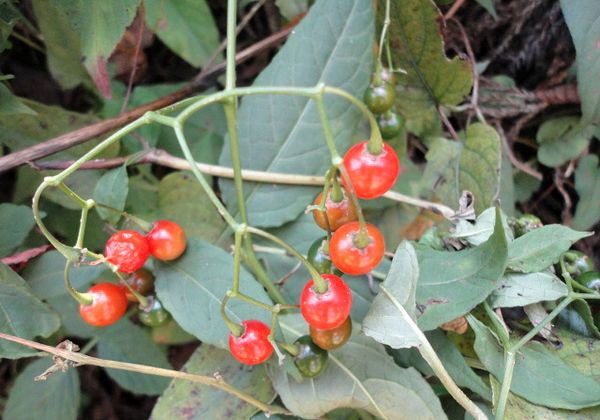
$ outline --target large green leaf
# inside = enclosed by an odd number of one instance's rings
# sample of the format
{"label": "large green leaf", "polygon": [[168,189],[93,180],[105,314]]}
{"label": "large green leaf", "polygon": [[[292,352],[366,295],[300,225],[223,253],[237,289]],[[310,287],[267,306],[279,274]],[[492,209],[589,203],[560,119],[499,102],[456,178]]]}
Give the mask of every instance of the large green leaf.
{"label": "large green leaf", "polygon": [[458,184],[459,164],[463,147],[462,143],[448,140],[440,137],[435,137],[429,143],[429,148],[426,155],[427,164],[421,180],[421,189],[423,193],[429,195],[434,194],[442,202],[454,207],[458,202],[460,193],[460,189]]}
{"label": "large green leaf", "polygon": [[600,219],[600,168],[598,165],[598,157],[595,155],[588,155],[580,161],[575,174],[575,185],[579,198],[572,223],[573,228],[581,230],[591,229]]}
{"label": "large green leaf", "polygon": [[35,114],[35,111],[28,107],[23,103],[15,96],[12,93],[4,84],[0,83],[0,114],[23,114],[21,113],[30,114]]}
{"label": "large green leaf", "polygon": [[423,313],[418,320],[419,326],[424,330],[431,330],[468,312],[481,302],[493,291],[499,287],[506,265],[507,257],[507,242],[499,210],[497,210],[494,232],[487,241],[477,247],[458,252],[435,251],[430,248],[422,246],[416,246],[420,272],[416,295],[417,306],[423,309]]}
{"label": "large green leaf", "polygon": [[0,258],[7,256],[15,249],[22,244],[35,224],[31,208],[23,205],[16,205],[8,203],[1,203],[0,208]]}
{"label": "large green leaf", "polygon": [[181,0],[177,1],[159,0],[146,0],[144,4],[147,22],[156,35],[173,51],[189,63],[196,67],[200,67],[205,64],[219,45],[219,34],[210,10],[205,0]]}
{"label": "large green leaf", "polygon": [[600,123],[600,96],[598,90],[598,75],[600,71],[600,50],[598,46],[598,40],[600,36],[600,3],[595,0],[561,0],[562,11],[571,34],[576,49],[577,79],[577,85],[581,103],[584,123]]}
{"label": "large green leaf", "polygon": [[509,247],[508,266],[514,270],[528,273],[541,271],[553,264],[557,262],[562,254],[569,249],[572,244],[580,239],[590,236],[593,233],[575,231],[563,225],[553,224],[555,225],[547,225],[529,232],[513,241]]}
{"label": "large green leaf", "polygon": [[463,149],[460,160],[459,185],[461,190],[467,190],[473,192],[475,199],[475,209],[477,213],[481,213],[492,204],[499,192],[501,157],[500,138],[494,127],[481,123],[470,124],[467,129]]}
{"label": "large green leaf", "polygon": [[[363,321],[363,330],[365,334],[380,343],[396,348],[402,348],[420,346],[421,340],[415,333],[415,325],[414,321],[416,312],[415,295],[419,273],[419,265],[415,251],[412,245],[405,241],[397,249],[388,274],[382,285],[393,297],[394,301],[385,293],[380,291],[376,297],[367,315]],[[405,312],[399,311],[398,304],[404,308]],[[409,323],[405,320],[407,316],[411,318]]]}
{"label": "large green leaf", "polygon": [[[32,339],[39,336],[47,337],[59,328],[60,322],[58,315],[50,308],[33,295],[27,283],[19,276],[4,264],[0,264],[0,332],[28,339]],[[0,340],[0,358],[17,358],[33,353],[28,348],[8,341]]]}
{"label": "large green leaf", "polygon": [[[397,366],[386,353],[384,347],[361,335],[356,327],[353,336],[341,349],[330,352],[328,367],[321,375],[313,379],[304,378],[300,383],[288,375],[282,369],[270,364],[269,371],[274,386],[285,406],[298,416],[305,418],[316,418],[339,407],[360,408],[376,416],[391,419],[446,419],[439,401],[425,380],[413,368],[405,369]],[[288,315],[280,317],[280,324],[287,341],[292,341],[299,336],[306,333],[306,322],[298,315]]]}
{"label": "large green leaf", "polygon": [[91,2],[83,0],[61,0],[53,2],[60,14],[66,18],[67,30],[72,30],[80,40],[80,57],[83,58],[83,63],[101,93],[106,97],[110,97],[110,85],[107,68],[107,61],[116,45],[120,40],[127,27],[132,21],[136,13],[139,0],[109,0],[97,2]]}
{"label": "large green leaf", "polygon": [[[188,381],[173,380],[154,406],[151,418],[155,420],[185,418],[189,420],[201,419],[247,418],[257,412],[256,408],[234,396],[217,389]],[[238,390],[247,393],[264,402],[268,403],[275,397],[275,393],[262,365],[249,369],[233,359],[229,352],[207,345],[201,345],[192,355],[182,369],[183,372],[199,375],[212,376],[217,371],[224,381]]]}
{"label": "large green leaf", "polygon": [[158,212],[160,217],[174,221],[181,225],[189,237],[195,237],[204,239],[208,241],[213,241],[218,238],[226,225],[195,178],[188,172],[176,172],[168,175],[161,180],[158,189]]}
{"label": "large green leaf", "polygon": [[[256,79],[253,86],[313,86],[320,83],[339,87],[356,96],[361,96],[368,82],[371,69],[373,32],[373,14],[371,0],[321,0],[314,5],[267,68]],[[252,169],[275,172],[322,174],[331,165],[316,105],[305,97],[262,95],[245,97],[239,110],[238,127],[242,167]],[[296,218],[309,203],[317,191],[314,187],[287,186],[252,183],[245,183],[245,194],[250,223],[257,226],[274,227]],[[340,98],[326,95],[325,106],[338,147],[342,153],[349,145],[357,130],[357,124],[364,120],[355,106]],[[224,200],[235,211],[236,202],[232,184],[223,181]],[[227,141],[220,160],[222,165],[231,166],[230,145]]]}
{"label": "large green leaf", "polygon": [[[186,253],[178,260],[171,262],[161,262],[156,264],[156,292],[163,304],[181,326],[203,342],[222,348],[227,348],[227,339],[229,332],[220,314],[220,305],[225,293],[232,287],[233,269],[233,259],[228,253],[202,240],[193,239],[188,242]],[[239,300],[231,299],[227,306],[228,316],[235,322],[250,319],[257,319],[270,324],[271,314]],[[240,279],[240,291],[265,303],[271,302],[265,292],[247,271],[242,268]]]}
{"label": "large green leaf", "polygon": [[73,88],[82,83],[90,84],[91,80],[81,60],[81,45],[80,38],[69,23],[68,11],[61,7],[58,2],[43,0],[32,0],[33,10],[42,35],[44,40],[48,67],[55,80],[64,88],[68,89]]}
{"label": "large green leaf", "polygon": [[[553,408],[578,409],[599,405],[600,383],[596,382],[592,377],[584,374],[567,364],[551,352],[539,342],[529,342],[517,353],[511,386],[511,392],[533,403]],[[476,334],[474,348],[484,367],[502,382],[504,375],[504,354],[503,350],[489,328],[473,317],[469,321]]]}
{"label": "large green leaf", "polygon": [[562,346],[556,350],[556,354],[565,362],[587,375],[592,376],[596,381],[600,383],[600,340],[582,336],[570,331],[562,329],[555,329],[554,332],[562,342]]}
{"label": "large green leaf", "polygon": [[58,371],[49,376],[47,380],[35,382],[34,378],[42,373],[51,366],[52,362],[50,358],[42,358],[32,362],[20,373],[12,387],[3,414],[3,420],[29,420],[50,419],[73,420],[77,419],[80,401],[80,393],[79,376],[74,367],[65,372]]}
{"label": "large green leaf", "polygon": [[98,205],[96,208],[100,216],[112,224],[116,224],[119,220],[121,216],[120,212],[124,210],[129,189],[127,169],[125,165],[119,167],[106,172],[98,181],[93,192],[93,198],[97,203],[113,208],[109,210]]}
{"label": "large green leaf", "polygon": [[566,286],[560,279],[550,272],[527,273],[529,274],[511,273],[505,274],[499,287],[490,295],[490,302],[493,307],[510,307],[523,306],[542,301],[550,301],[558,299],[568,294],[568,290]]}
{"label": "large green leaf", "polygon": [[[441,105],[457,105],[469,93],[472,83],[472,71],[468,62],[457,57],[449,61],[445,55],[440,25],[443,20],[439,10],[431,0],[391,0],[389,35],[389,41],[393,54],[394,66],[404,69],[407,73],[398,75],[397,97],[396,102],[399,112],[406,118],[408,129],[419,135],[431,130],[432,125],[439,125],[436,106]],[[385,10],[385,1],[381,0],[378,3],[378,20],[382,23]]]}
{"label": "large green leaf", "polygon": [[546,166],[555,167],[559,166],[580,155],[583,151],[587,147],[592,136],[594,127],[583,125],[579,117],[569,116],[546,120],[539,128],[536,137],[539,144],[538,153],[538,160]]}
{"label": "large green leaf", "polygon": [[[101,339],[98,345],[98,354],[100,358],[125,362],[145,364],[161,368],[170,369],[171,367],[167,359],[165,351],[157,346],[145,330],[125,319],[101,332]],[[107,369],[108,374],[122,387],[136,394],[157,395],[162,393],[169,383],[168,378],[114,369]]]}
{"label": "large green leaf", "polygon": [[[465,359],[456,346],[451,342],[443,331],[436,329],[426,333],[426,337],[440,359],[445,368],[453,379],[459,386],[467,388],[489,401],[491,401],[492,394],[490,389],[486,383],[474,371],[467,363]],[[394,359],[403,366],[413,366],[426,376],[436,375],[415,347],[410,349],[399,349],[392,352]]]}

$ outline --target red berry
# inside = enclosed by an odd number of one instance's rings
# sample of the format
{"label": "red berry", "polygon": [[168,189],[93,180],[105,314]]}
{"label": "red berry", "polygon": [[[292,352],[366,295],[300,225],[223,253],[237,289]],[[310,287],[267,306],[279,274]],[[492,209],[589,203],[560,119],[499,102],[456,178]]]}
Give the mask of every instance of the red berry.
{"label": "red berry", "polygon": [[310,326],[322,330],[326,330],[335,328],[341,325],[348,317],[351,309],[352,301],[352,297],[351,290],[341,278],[332,274],[323,274],[322,277],[327,283],[328,289],[323,293],[318,293],[314,286],[314,280],[312,279],[304,286],[300,298],[300,307],[302,315]]}
{"label": "red berry", "polygon": [[395,182],[400,172],[400,164],[396,153],[388,144],[384,143],[382,152],[376,155],[370,153],[368,149],[368,140],[355,145],[348,150],[343,159],[343,163],[355,193],[357,197],[365,199],[373,199],[381,196],[391,189]]}
{"label": "red berry", "polygon": [[358,247],[355,242],[356,237],[360,231],[360,224],[357,222],[350,222],[339,228],[331,237],[329,250],[331,259],[333,263],[338,269],[347,274],[354,275],[359,275],[366,274],[373,270],[383,258],[385,250],[383,234],[373,225],[367,223],[366,225],[368,240],[368,244],[363,248]]}
{"label": "red berry", "polygon": [[154,223],[152,230],[146,235],[151,255],[157,259],[167,261],[176,259],[183,254],[187,246],[187,241],[185,233],[181,226],[174,222],[166,220],[160,220]]}
{"label": "red berry", "polygon": [[131,273],[141,268],[144,264],[149,256],[149,247],[146,238],[136,231],[130,230],[123,230],[117,232],[110,237],[106,244],[105,250],[105,254],[107,261],[117,266],[120,272]]}
{"label": "red berry", "polygon": [[258,320],[248,320],[240,322],[244,328],[244,332],[238,337],[232,334],[229,335],[229,347],[231,352],[235,359],[244,364],[253,365],[259,364],[269,359],[274,349],[268,338],[271,332],[270,327]]}
{"label": "red berry", "polygon": [[[347,192],[342,189],[343,193],[343,199],[336,203],[331,197],[331,191],[329,192],[325,201],[325,211],[313,210],[313,216],[315,221],[318,226],[325,230],[329,230],[334,231],[347,222],[357,220],[357,215],[356,208],[350,199]],[[323,192],[318,194],[313,203],[315,205],[320,205]]]}
{"label": "red berry", "polygon": [[99,327],[113,324],[122,318],[126,311],[128,303],[123,287],[112,283],[101,283],[91,287],[88,292],[92,298],[92,303],[86,305],[80,304],[79,311],[82,318],[86,323]]}

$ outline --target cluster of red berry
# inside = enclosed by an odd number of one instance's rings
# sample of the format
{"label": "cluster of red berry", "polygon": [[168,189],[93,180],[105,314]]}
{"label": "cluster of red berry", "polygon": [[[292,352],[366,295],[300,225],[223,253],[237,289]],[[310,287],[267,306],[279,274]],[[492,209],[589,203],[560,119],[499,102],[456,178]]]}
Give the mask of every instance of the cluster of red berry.
{"label": "cluster of red berry", "polygon": [[144,325],[157,326],[162,324],[168,320],[169,315],[156,297],[150,295],[153,291],[154,277],[149,271],[142,268],[150,255],[159,260],[167,261],[179,258],[186,249],[187,241],[184,230],[175,222],[164,220],[155,221],[152,229],[145,236],[134,230],[124,230],[114,233],[106,243],[104,255],[107,261],[115,266],[119,272],[130,274],[127,280],[129,287],[110,283],[100,283],[91,287],[86,295],[91,299],[91,303],[80,305],[80,315],[84,321],[94,326],[107,326],[113,324],[123,317],[127,309],[128,301],[139,301],[130,289],[143,296],[149,296],[146,307],[140,308],[139,319]]}
{"label": "cluster of red berry", "polygon": [[[303,377],[314,377],[321,373],[326,366],[328,351],[339,347],[347,341],[352,331],[350,312],[352,304],[352,291],[340,276],[344,273],[351,275],[362,275],[371,272],[382,260],[385,251],[383,235],[375,226],[360,220],[355,198],[368,199],[378,198],[392,188],[400,172],[400,164],[396,152],[387,144],[381,144],[378,152],[371,152],[372,143],[364,141],[350,148],[344,156],[341,181],[333,178],[333,188],[326,189],[324,199],[322,192],[315,198],[313,214],[315,223],[331,235],[320,238],[312,244],[308,252],[308,260],[319,273],[326,286],[325,290],[319,290],[314,279],[309,280],[301,292],[299,306],[302,314],[310,328],[310,335],[300,337],[292,347],[285,347],[294,357],[294,361]],[[267,361],[274,350],[269,338],[271,331],[267,325],[257,320],[242,321],[244,329],[240,336],[229,335],[229,346],[232,354],[240,362],[252,365]],[[393,89],[388,81],[379,82],[385,84],[383,90],[392,95],[387,97],[385,104],[380,103],[384,94],[371,92],[373,86],[369,87],[365,96],[368,107],[375,113],[388,112],[393,102]],[[380,126],[383,135],[384,128]]]}

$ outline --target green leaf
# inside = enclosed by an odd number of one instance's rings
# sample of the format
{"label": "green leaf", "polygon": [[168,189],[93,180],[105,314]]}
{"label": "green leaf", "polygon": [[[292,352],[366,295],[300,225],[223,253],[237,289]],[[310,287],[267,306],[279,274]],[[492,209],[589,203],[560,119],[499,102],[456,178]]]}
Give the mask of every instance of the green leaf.
{"label": "green leaf", "polygon": [[[151,339],[149,333],[125,319],[102,331],[101,339],[98,345],[98,354],[100,358],[133,363],[139,363],[167,369],[171,368],[164,350],[158,347]],[[106,369],[108,374],[122,387],[136,394],[157,395],[162,393],[169,383],[168,378],[114,369]]]}
{"label": "green leaf", "polygon": [[[60,322],[58,315],[50,308],[34,296],[26,282],[8,267],[0,262],[0,332],[20,337],[26,339],[32,339],[39,336],[47,337],[59,328]],[[29,349],[21,345],[0,339],[0,358],[18,358],[33,353]]]}
{"label": "green leaf", "polygon": [[76,368],[71,368],[65,372],[58,371],[49,376],[47,380],[35,382],[34,378],[42,373],[53,364],[50,358],[41,358],[32,362],[20,373],[11,389],[3,415],[3,420],[31,420],[48,419],[77,420],[80,402],[80,382]]}
{"label": "green leaf", "polygon": [[[286,43],[269,65],[256,79],[253,86],[312,86],[322,83],[340,88],[351,94],[361,97],[368,82],[371,70],[373,31],[372,1],[367,0],[331,0],[317,2],[293,32]],[[315,175],[322,174],[331,164],[316,106],[312,101],[304,97],[281,95],[259,95],[244,98],[238,114],[238,128],[242,166],[249,169],[266,171]],[[275,227],[295,219],[318,192],[314,187],[245,183],[244,187],[249,221],[254,226]],[[347,149],[359,126],[364,120],[357,108],[341,98],[326,94],[325,106],[340,153]],[[236,214],[236,201],[232,182],[222,181],[224,200]],[[219,162],[225,166],[231,166],[230,145],[227,141]]]}
{"label": "green leaf", "polygon": [[[233,259],[228,253],[208,243],[198,239],[193,239],[188,242],[188,248],[181,258],[173,262],[157,262],[155,271],[157,295],[167,309],[184,330],[194,335],[203,342],[222,348],[227,348],[227,339],[229,332],[220,314],[220,304],[227,291],[231,288],[233,272]],[[227,314],[235,323],[248,319],[257,319],[269,324],[271,319],[270,314],[263,310],[236,299],[231,299],[227,306]],[[240,276],[240,291],[264,303],[271,303],[263,289],[243,267]]]}
{"label": "green leaf", "polygon": [[[375,416],[393,419],[446,419],[439,401],[425,380],[413,368],[405,369],[395,364],[382,346],[359,334],[357,325],[352,336],[343,347],[330,352],[328,367],[321,375],[313,379],[304,378],[300,383],[287,375],[284,370],[273,365],[269,365],[269,372],[275,388],[286,407],[296,415],[305,418],[314,418],[322,416],[332,410],[342,407],[363,409]],[[280,324],[287,341],[292,341],[299,336],[306,333],[306,323],[298,314],[280,316]]]}
{"label": "green leaf", "polygon": [[35,114],[35,111],[28,107],[23,103],[15,96],[12,93],[4,84],[0,83],[0,114],[10,115],[19,114]]}
{"label": "green leaf", "polygon": [[544,226],[540,228],[533,230],[518,238],[509,245],[508,267],[514,270],[528,273],[542,271],[551,265],[557,262],[562,254],[569,249],[572,244],[580,239],[590,236],[593,233],[585,232],[579,232],[562,225],[555,224]]}
{"label": "green leaf", "polygon": [[[204,385],[182,380],[173,380],[169,386],[158,400],[153,410],[151,417],[156,420],[181,418],[192,419],[206,419],[247,418],[256,413],[257,409],[236,397],[221,390]],[[201,345],[192,355],[181,370],[184,372],[198,375],[213,376],[217,371],[225,382],[238,390],[249,394],[261,401],[268,403],[274,399],[275,394],[271,384],[265,373],[265,367],[261,365],[249,369],[233,359],[229,352],[207,345]]]}
{"label": "green leaf", "polygon": [[488,13],[496,20],[498,19],[497,13],[496,11],[492,0],[475,0],[484,8],[485,8]]}
{"label": "green leaf", "polygon": [[501,157],[500,138],[494,127],[481,123],[473,123],[466,129],[466,137],[460,160],[459,185],[461,190],[471,191],[475,197],[475,209],[477,213],[481,213],[492,204],[499,192]]}
{"label": "green leaf", "polygon": [[600,72],[600,50],[597,43],[600,36],[600,22],[597,18],[600,14],[600,4],[595,0],[561,0],[562,11],[573,40],[576,50],[577,84],[579,95],[581,99],[582,119],[584,123],[600,123],[600,96],[598,90],[597,76]]}
{"label": "green leaf", "polygon": [[[552,409],[538,405],[533,404],[511,393],[509,393],[505,411],[505,420],[512,420],[533,419],[556,420],[597,420],[600,416],[600,407],[586,409],[574,411],[563,410],[554,408]],[[491,384],[495,395],[500,394],[501,384],[491,376]]]}
{"label": "green leaf", "polygon": [[98,180],[92,196],[96,203],[105,205],[117,210],[116,211],[96,206],[97,211],[102,218],[113,224],[117,224],[121,216],[120,212],[124,210],[129,189],[127,169],[125,165],[108,171]]}
{"label": "green leaf", "polygon": [[578,156],[583,152],[588,145],[593,133],[593,126],[584,126],[579,117],[566,116],[545,121],[539,128],[536,137],[537,141],[540,145],[538,149],[538,160],[543,164],[550,167],[557,167]]}
{"label": "green leaf", "polygon": [[[451,233],[451,237],[465,240],[472,245],[477,246],[488,240],[493,233],[495,222],[495,207],[490,207],[478,215],[474,224],[461,218],[458,222],[453,233]],[[507,243],[513,242],[513,232],[509,227],[506,215],[502,211],[502,221],[504,228]]]}
{"label": "green leaf", "polygon": [[553,331],[560,339],[563,345],[555,351],[557,355],[566,363],[587,375],[593,377],[596,381],[600,383],[600,340],[583,336],[567,330],[558,328]]}
{"label": "green leaf", "polygon": [[172,318],[165,324],[157,327],[153,327],[151,331],[153,341],[158,344],[174,345],[185,344],[196,341],[196,338],[182,329]]}
{"label": "green leaf", "polygon": [[79,303],[68,294],[56,296],[47,299],[47,303],[60,315],[61,323],[61,332],[64,331],[65,335],[75,336],[83,338],[92,338],[97,336],[104,330],[100,327],[94,327],[84,321],[81,317],[79,311]]}
{"label": "green leaf", "polygon": [[[472,71],[468,62],[457,57],[449,61],[445,55],[440,25],[442,17],[438,9],[431,1],[415,0],[396,0],[391,2],[390,14],[391,20],[388,34],[394,62],[394,66],[404,69],[408,74],[398,73],[398,82],[396,104],[399,112],[406,118],[408,129],[416,134],[424,134],[433,125],[440,126],[436,108],[439,105],[457,105],[469,93],[472,83]],[[384,22],[385,2],[381,0],[378,3],[378,22]]]}
{"label": "green leaf", "polygon": [[[48,299],[68,294],[64,284],[64,272],[66,260],[58,251],[50,251],[37,258],[29,263],[23,273],[23,278],[27,281],[31,288],[33,293],[40,299]],[[70,268],[69,277],[73,286],[77,289],[82,289],[86,287],[94,280],[98,278],[105,269],[102,265],[93,266],[87,265],[81,265],[79,266]]]}
{"label": "green leaf", "polygon": [[219,34],[210,9],[205,0],[182,0],[178,1],[156,0],[145,0],[144,5],[148,25],[159,38],[174,52],[193,66],[200,67],[205,65],[219,45]]}
{"label": "green leaf", "polygon": [[417,322],[422,330],[431,330],[442,324],[467,313],[486,298],[491,292],[498,288],[506,266],[507,256],[507,247],[506,236],[501,220],[500,211],[497,209],[494,232],[487,241],[477,247],[458,252],[436,251],[420,245],[416,246],[420,272],[416,295],[417,306],[423,309],[423,313]]}
{"label": "green leaf", "polygon": [[[378,342],[394,348],[402,348],[418,346],[421,344],[421,339],[415,332],[415,295],[419,273],[419,265],[415,251],[412,245],[406,241],[401,243],[397,249],[388,274],[382,285],[394,298],[393,302],[388,294],[380,291],[375,298],[371,307],[363,322],[363,332]],[[409,322],[406,321],[406,316],[410,316]],[[395,306],[400,304],[402,308]],[[400,309],[404,308],[405,312]]]}
{"label": "green leaf", "polygon": [[585,336],[600,338],[600,332],[594,321],[593,315],[589,304],[584,299],[575,299],[571,304],[560,313],[558,319],[560,324],[575,332]]}
{"label": "green leaf", "polygon": [[[600,384],[591,377],[580,372],[567,364],[548,350],[544,345],[538,342],[530,342],[519,350],[516,358],[511,387],[513,393],[533,403],[552,408],[578,409],[599,405]],[[489,328],[473,317],[469,317],[469,322],[476,334],[474,348],[484,367],[502,382],[504,373],[504,354],[503,350]]]}
{"label": "green leaf", "polygon": [[301,13],[306,12],[308,8],[308,0],[275,0],[275,3],[279,9],[280,13],[285,19],[289,21]]}
{"label": "green leaf", "polygon": [[8,203],[1,203],[0,208],[0,258],[7,256],[14,250],[21,245],[35,224],[31,208],[23,205],[16,205]]}
{"label": "green leaf", "polygon": [[429,148],[426,155],[427,164],[425,168],[420,186],[424,194],[435,194],[442,202],[455,206],[458,202],[460,193],[458,183],[459,163],[463,147],[463,143],[448,140],[440,137],[436,137],[430,141]]}
{"label": "green leaf", "polygon": [[225,223],[213,206],[202,188],[190,172],[176,172],[168,175],[161,180],[158,189],[158,211],[160,218],[171,220],[181,225],[186,232],[187,236],[201,238],[211,242],[217,239],[225,227]]}
{"label": "green leaf", "polygon": [[55,2],[59,13],[66,17],[68,28],[76,34],[80,41],[80,55],[83,59],[83,63],[100,92],[106,97],[111,97],[110,83],[107,68],[107,61],[125,31],[135,16],[139,2],[139,0],[112,0],[97,2],[90,2],[83,0],[60,0]]}
{"label": "green leaf", "polygon": [[600,208],[600,168],[598,165],[598,156],[594,155],[588,155],[579,162],[575,175],[575,185],[579,198],[572,223],[573,228],[580,230],[591,229],[600,219],[600,211],[597,210]]}
{"label": "green leaf", "polygon": [[11,43],[7,41],[11,34],[13,30],[13,28],[19,21],[23,20],[20,12],[15,6],[8,2],[2,1],[0,4],[0,53],[6,49],[10,48]]}
{"label": "green leaf", "polygon": [[48,67],[54,79],[65,89],[71,89],[82,83],[91,84],[90,78],[81,60],[81,44],[79,35],[75,32],[71,25],[67,9],[63,8],[59,2],[43,0],[32,0],[33,10],[44,41]]}
{"label": "green leaf", "polygon": [[[491,401],[492,395],[489,386],[471,369],[458,349],[447,337],[443,331],[436,329],[426,333],[426,336],[444,366],[452,378],[459,386],[467,388],[489,401]],[[412,366],[419,370],[424,376],[433,376],[434,372],[420,354],[417,348],[405,349],[393,350],[392,354],[395,360],[405,366]]]}
{"label": "green leaf", "polygon": [[550,272],[537,272],[528,274],[510,273],[505,274],[498,289],[493,292],[490,297],[490,303],[494,308],[499,307],[510,307],[523,306],[538,302],[555,300],[568,294],[568,290],[566,286],[560,279]]}

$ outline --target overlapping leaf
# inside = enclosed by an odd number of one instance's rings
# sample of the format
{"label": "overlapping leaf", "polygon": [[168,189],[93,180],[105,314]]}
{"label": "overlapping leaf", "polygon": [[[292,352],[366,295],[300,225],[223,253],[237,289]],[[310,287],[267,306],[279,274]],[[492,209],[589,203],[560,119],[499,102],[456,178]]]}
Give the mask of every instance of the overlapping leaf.
{"label": "overlapping leaf", "polygon": [[594,155],[588,155],[580,161],[575,174],[575,185],[579,198],[572,223],[573,228],[581,230],[591,229],[600,219],[600,168],[598,165],[598,157]]}
{"label": "overlapping leaf", "polygon": [[16,205],[8,203],[1,203],[0,208],[0,258],[5,257],[23,242],[35,224],[32,212],[29,207],[22,205]]}
{"label": "overlapping leaf", "polygon": [[527,273],[529,274],[511,273],[505,274],[499,287],[490,295],[490,302],[493,307],[510,307],[523,306],[534,303],[544,301],[550,301],[558,299],[567,295],[568,291],[567,287],[560,279],[550,272]]}

